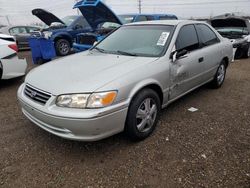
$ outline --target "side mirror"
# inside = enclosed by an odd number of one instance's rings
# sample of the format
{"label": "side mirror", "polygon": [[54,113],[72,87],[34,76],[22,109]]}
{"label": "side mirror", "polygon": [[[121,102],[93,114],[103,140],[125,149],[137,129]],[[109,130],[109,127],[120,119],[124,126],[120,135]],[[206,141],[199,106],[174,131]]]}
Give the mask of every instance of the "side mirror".
{"label": "side mirror", "polygon": [[176,53],[176,58],[179,59],[181,57],[185,56],[188,52],[188,51],[184,49]]}
{"label": "side mirror", "polygon": [[179,51],[173,51],[170,56],[170,57],[174,63],[177,59],[178,59],[186,55],[188,52],[188,51],[184,49],[178,52]]}

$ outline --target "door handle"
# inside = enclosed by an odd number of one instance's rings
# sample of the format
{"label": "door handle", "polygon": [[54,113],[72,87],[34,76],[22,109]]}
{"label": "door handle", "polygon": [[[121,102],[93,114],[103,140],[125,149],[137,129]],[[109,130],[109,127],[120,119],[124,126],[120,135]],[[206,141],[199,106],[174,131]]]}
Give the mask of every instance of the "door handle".
{"label": "door handle", "polygon": [[200,57],[202,58],[199,58],[198,62],[199,60],[199,63],[202,63],[204,61],[204,57]]}

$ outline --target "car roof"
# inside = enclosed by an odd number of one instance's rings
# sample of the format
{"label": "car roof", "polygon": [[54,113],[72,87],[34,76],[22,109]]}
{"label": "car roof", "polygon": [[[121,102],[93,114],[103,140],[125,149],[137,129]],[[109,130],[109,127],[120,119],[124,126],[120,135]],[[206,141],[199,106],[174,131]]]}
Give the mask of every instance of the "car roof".
{"label": "car roof", "polygon": [[206,23],[201,21],[185,20],[155,20],[153,21],[149,21],[137,22],[126,24],[127,25],[170,25],[175,26],[181,24],[189,24],[202,23]]}

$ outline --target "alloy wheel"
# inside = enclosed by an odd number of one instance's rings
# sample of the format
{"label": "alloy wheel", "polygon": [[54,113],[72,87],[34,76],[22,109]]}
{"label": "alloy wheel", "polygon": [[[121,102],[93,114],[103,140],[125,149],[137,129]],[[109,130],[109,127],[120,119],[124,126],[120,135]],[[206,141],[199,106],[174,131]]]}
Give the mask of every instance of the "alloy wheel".
{"label": "alloy wheel", "polygon": [[157,115],[158,111],[157,110],[157,106],[155,102],[152,98],[146,98],[139,107],[137,111],[136,118],[137,124],[137,128],[139,132],[146,132],[152,128],[155,122]]}
{"label": "alloy wheel", "polygon": [[225,65],[223,64],[221,64],[218,70],[217,77],[218,84],[221,85],[223,83],[225,76]]}

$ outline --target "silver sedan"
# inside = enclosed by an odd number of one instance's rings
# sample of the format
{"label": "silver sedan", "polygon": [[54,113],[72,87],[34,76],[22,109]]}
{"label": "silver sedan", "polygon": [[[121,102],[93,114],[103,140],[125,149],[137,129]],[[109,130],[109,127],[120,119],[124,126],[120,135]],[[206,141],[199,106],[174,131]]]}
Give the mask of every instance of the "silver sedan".
{"label": "silver sedan", "polygon": [[202,85],[208,83],[215,88],[221,87],[224,81],[227,68],[232,60],[233,52],[232,45],[229,40],[223,38],[210,26],[202,22],[174,20],[170,21],[163,21],[141,22],[122,26],[88,51],[63,58],[41,66],[31,71],[27,76],[24,83],[19,87],[18,96],[24,115],[41,128],[55,135],[68,139],[87,141],[96,141],[124,131],[132,140],[142,140],[149,136],[155,129],[161,109],[168,106],[172,102]]}

